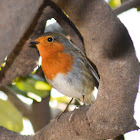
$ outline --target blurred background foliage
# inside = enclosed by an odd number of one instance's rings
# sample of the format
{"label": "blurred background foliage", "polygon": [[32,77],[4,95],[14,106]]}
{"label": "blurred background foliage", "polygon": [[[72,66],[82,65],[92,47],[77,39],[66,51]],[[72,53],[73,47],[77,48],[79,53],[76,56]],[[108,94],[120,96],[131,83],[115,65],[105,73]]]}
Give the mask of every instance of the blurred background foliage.
{"label": "blurred background foliage", "polygon": [[113,8],[117,7],[121,5],[121,0],[109,0],[108,2],[111,7],[112,8]]}
{"label": "blurred background foliage", "polygon": [[[1,88],[0,91],[0,125],[5,127],[8,129],[18,132],[22,132],[25,124],[23,124],[23,121],[26,117],[26,120],[30,121],[35,132],[42,128],[44,126],[54,118],[61,112],[65,109],[70,100],[70,98],[62,95],[54,90],[52,94],[51,90],[52,92],[52,87],[47,83],[45,79],[42,71],[41,68],[39,68],[31,74],[25,77],[19,77],[15,79],[11,85],[5,85],[7,86]],[[115,8],[121,5],[121,2],[123,2],[126,0],[108,0],[109,5],[113,8]],[[77,105],[81,105],[79,101],[76,100],[71,104],[69,109],[71,110],[75,109]],[[7,64],[5,62],[1,64],[1,67],[3,67]],[[58,26],[56,27],[61,29],[61,33],[64,32],[61,27]],[[41,124],[43,125],[38,125]]]}
{"label": "blurred background foliage", "polygon": [[39,77],[40,76],[34,75],[30,75],[26,77],[19,77],[14,80],[14,82],[11,86],[11,88],[12,88],[16,91],[22,95],[26,97],[28,97],[32,99],[36,100],[35,96],[36,97],[44,98],[49,95],[50,92],[49,91],[51,90],[51,86]]}
{"label": "blurred background foliage", "polygon": [[11,100],[5,100],[7,101],[0,99],[0,122],[1,126],[3,126],[9,129],[9,130],[13,130],[18,132],[22,131],[23,127],[22,117],[20,113],[16,108],[10,101]]}
{"label": "blurred background foliage", "polygon": [[[107,0],[107,1],[109,4],[111,8],[115,8],[119,6],[123,3],[131,0]],[[140,11],[140,6],[134,8],[137,8],[137,11]]]}

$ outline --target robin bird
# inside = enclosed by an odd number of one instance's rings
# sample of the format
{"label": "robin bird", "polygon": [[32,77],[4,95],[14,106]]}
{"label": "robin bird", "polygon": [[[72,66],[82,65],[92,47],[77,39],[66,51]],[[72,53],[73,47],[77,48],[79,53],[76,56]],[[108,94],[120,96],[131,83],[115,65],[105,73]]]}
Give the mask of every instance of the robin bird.
{"label": "robin bird", "polygon": [[60,33],[54,32],[47,32],[40,37],[29,43],[32,45],[36,45],[37,48],[41,57],[42,57],[42,69],[46,78],[49,84],[53,86],[54,88],[60,92],[65,95],[73,98],[77,98],[87,104],[91,104],[95,99],[93,95],[93,91],[95,86],[98,86],[97,84],[95,85],[95,83],[99,83],[99,79],[98,75],[94,69],[88,61],[85,55],[70,41],[67,37]]}

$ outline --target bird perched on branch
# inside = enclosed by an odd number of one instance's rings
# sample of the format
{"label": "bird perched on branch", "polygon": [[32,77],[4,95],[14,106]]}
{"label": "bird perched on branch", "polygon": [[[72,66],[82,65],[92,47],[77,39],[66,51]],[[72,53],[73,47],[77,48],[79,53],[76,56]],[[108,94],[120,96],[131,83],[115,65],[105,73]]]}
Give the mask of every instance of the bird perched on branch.
{"label": "bird perched on branch", "polygon": [[51,85],[60,92],[65,95],[73,98],[77,98],[87,104],[91,104],[95,99],[93,95],[93,91],[95,86],[97,86],[94,84],[99,82],[99,78],[98,75],[91,65],[88,61],[85,55],[68,39],[63,35],[59,33],[53,32],[47,32],[42,36],[33,41],[29,44],[36,45],[41,57],[42,57],[42,68],[47,81]]}

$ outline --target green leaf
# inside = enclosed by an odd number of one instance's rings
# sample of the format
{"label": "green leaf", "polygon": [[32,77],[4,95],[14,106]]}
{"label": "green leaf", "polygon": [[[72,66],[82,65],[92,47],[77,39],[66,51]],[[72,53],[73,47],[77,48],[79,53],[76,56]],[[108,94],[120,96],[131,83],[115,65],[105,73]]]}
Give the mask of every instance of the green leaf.
{"label": "green leaf", "polygon": [[0,100],[0,126],[2,126],[10,130],[18,132],[22,131],[23,127],[23,123],[21,114],[19,112],[13,105],[9,100],[5,101],[1,99]]}
{"label": "green leaf", "polygon": [[110,0],[109,3],[109,5],[112,7],[110,8],[114,8],[117,7],[121,5],[121,1],[119,0]]}
{"label": "green leaf", "polygon": [[52,87],[48,84],[46,82],[40,81],[36,81],[35,85],[35,89],[40,90],[51,90]]}
{"label": "green leaf", "polygon": [[25,90],[24,86],[22,82],[17,82],[16,85],[19,89],[25,91]]}
{"label": "green leaf", "polygon": [[67,103],[67,105],[70,101],[70,98],[66,96],[63,96],[61,97],[52,98],[51,96],[50,101],[55,101],[56,100],[61,103]]}

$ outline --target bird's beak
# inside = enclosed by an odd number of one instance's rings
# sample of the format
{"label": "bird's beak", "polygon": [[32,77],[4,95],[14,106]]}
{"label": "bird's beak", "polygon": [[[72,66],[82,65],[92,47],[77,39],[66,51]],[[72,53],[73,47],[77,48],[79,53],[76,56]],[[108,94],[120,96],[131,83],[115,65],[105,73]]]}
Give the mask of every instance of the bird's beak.
{"label": "bird's beak", "polygon": [[36,45],[40,43],[36,41],[32,41],[31,40],[30,45]]}
{"label": "bird's beak", "polygon": [[35,48],[36,48],[36,45],[40,43],[36,41],[31,41],[29,44],[31,45],[28,47]]}

